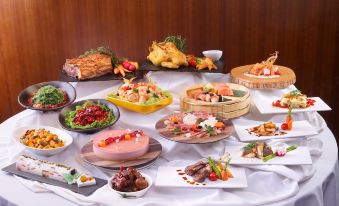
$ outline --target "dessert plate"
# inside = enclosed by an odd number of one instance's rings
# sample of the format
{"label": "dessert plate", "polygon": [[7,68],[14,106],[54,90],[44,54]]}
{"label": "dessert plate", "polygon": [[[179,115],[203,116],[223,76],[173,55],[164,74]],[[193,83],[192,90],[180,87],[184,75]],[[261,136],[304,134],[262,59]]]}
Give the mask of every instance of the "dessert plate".
{"label": "dessert plate", "polygon": [[115,170],[119,170],[121,166],[127,167],[144,168],[145,168],[153,164],[156,159],[160,156],[162,150],[162,146],[161,145],[156,139],[150,138],[149,148],[146,154],[134,159],[119,161],[102,159],[102,158],[96,156],[93,151],[93,141],[88,142],[81,150],[81,156],[84,160],[86,162],[95,166],[101,167],[105,169]]}
{"label": "dessert plate", "polygon": [[232,172],[233,178],[230,178],[226,181],[219,180],[215,181],[210,181],[207,177],[203,183],[194,182],[192,177],[185,174],[184,171],[185,167],[159,167],[158,169],[156,181],[155,185],[161,187],[179,187],[202,188],[244,188],[248,186],[245,172],[244,168],[230,166],[229,169]]}

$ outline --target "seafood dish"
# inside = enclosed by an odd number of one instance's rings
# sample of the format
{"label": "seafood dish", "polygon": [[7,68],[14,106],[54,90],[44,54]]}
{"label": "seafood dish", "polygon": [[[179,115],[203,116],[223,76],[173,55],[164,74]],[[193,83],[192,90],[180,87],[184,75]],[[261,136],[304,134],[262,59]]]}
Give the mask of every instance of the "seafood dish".
{"label": "seafood dish", "polygon": [[95,136],[93,142],[93,151],[95,155],[101,158],[108,160],[126,160],[136,158],[141,156],[147,153],[149,146],[150,138],[141,130],[132,130],[128,129],[126,130],[111,130],[103,132]]}
{"label": "seafood dish", "polygon": [[65,122],[64,122],[67,126],[68,127],[74,129],[80,129],[99,128],[104,127],[111,124],[115,119],[116,118],[113,114],[112,110],[110,110],[108,106],[104,104],[96,103],[95,103],[91,101],[87,101],[81,105],[77,105],[75,109],[76,110],[71,110],[66,113],[65,118]]}
{"label": "seafood dish", "polygon": [[283,95],[280,100],[278,100],[272,103],[272,106],[277,107],[285,108],[289,108],[290,107],[294,109],[307,108],[313,106],[315,102],[315,100],[309,98],[308,99],[306,95],[301,93],[302,92],[298,90],[294,90],[284,95]]}
{"label": "seafood dish", "polygon": [[275,151],[272,150],[272,147],[265,142],[253,142],[255,143],[250,143],[243,147],[242,157],[249,158],[257,158],[261,159],[266,162],[267,161],[273,158],[277,157],[281,157],[286,155],[286,153],[291,151],[297,149],[297,146],[294,145],[288,146],[286,144],[282,144],[277,146]]}
{"label": "seafood dish", "polygon": [[218,161],[214,160],[210,157],[209,156],[207,161],[200,161],[192,165],[187,166],[184,170],[185,174],[192,177],[194,182],[203,183],[207,177],[210,181],[215,181],[219,180],[226,181],[230,178],[234,178],[232,174],[228,168],[230,160],[229,158],[227,161]]}
{"label": "seafood dish", "polygon": [[143,190],[149,187],[151,185],[150,184],[144,176],[136,169],[132,167],[121,167],[120,169],[115,175],[111,181],[111,186],[114,190],[122,192],[135,192]]}
{"label": "seafood dish", "polygon": [[159,87],[152,81],[150,77],[146,75],[148,82],[140,82],[134,83],[133,80],[135,78],[129,79],[131,80],[124,79],[124,84],[119,87],[117,91],[113,93],[109,93],[106,98],[109,101],[113,103],[118,106],[137,112],[147,114],[158,110],[169,105],[172,101],[172,95],[168,92],[163,90]]}
{"label": "seafood dish", "polygon": [[279,129],[276,125],[275,123],[271,122],[266,122],[258,126],[247,129],[247,130],[250,134],[254,134],[258,136],[274,136]]}
{"label": "seafood dish", "polygon": [[16,162],[16,170],[44,177],[44,178],[51,179],[70,184],[77,184],[78,187],[82,187],[86,186],[95,185],[96,183],[95,178],[87,174],[82,173],[74,168],[57,163],[36,159],[26,155],[21,155]]}
{"label": "seafood dish", "polygon": [[200,58],[192,54],[189,55],[185,54],[186,40],[179,36],[169,36],[162,42],[158,43],[154,41],[149,49],[149,54],[146,58],[151,61],[154,65],[168,68],[173,69],[177,69],[182,66],[185,67],[192,67],[198,70],[206,69],[211,70],[216,70],[217,66],[214,64],[212,59],[208,57]]}
{"label": "seafood dish", "polygon": [[183,135],[188,138],[192,139],[199,138],[206,138],[226,133],[226,127],[223,121],[218,119],[214,116],[210,114],[203,112],[193,112],[189,113],[176,113],[170,116],[163,121],[168,131],[175,135]]}
{"label": "seafood dish", "polygon": [[99,47],[96,49],[92,49],[86,52],[78,57],[71,59],[67,59],[63,67],[63,72],[67,74],[70,77],[76,78],[80,80],[85,80],[90,79],[108,74],[120,75],[124,77],[127,73],[131,73],[131,74],[135,73],[139,66],[137,62],[128,61],[127,59],[121,59],[114,54],[111,49],[104,47]]}
{"label": "seafood dish", "polygon": [[281,124],[280,128],[278,127],[276,123],[270,122],[266,122],[257,126],[246,129],[247,130],[249,134],[254,135],[259,137],[266,136],[276,136],[283,135],[287,134],[287,130],[292,130],[292,117],[290,113],[288,116],[287,114],[286,120],[285,122]]}
{"label": "seafood dish", "polygon": [[260,62],[262,63],[257,63],[252,66],[249,71],[245,73],[245,76],[253,77],[258,78],[275,78],[280,76],[280,74],[278,66],[274,66],[274,63],[278,57],[278,52],[276,51],[275,53],[270,56],[267,60]]}
{"label": "seafood dish", "polygon": [[244,91],[231,88],[230,84],[224,83],[209,83],[204,85],[191,88],[186,91],[187,97],[191,98],[192,99],[201,101],[214,103],[231,101],[232,99],[229,97],[242,97],[247,94],[247,91]]}
{"label": "seafood dish", "polygon": [[65,145],[64,141],[58,138],[58,135],[54,134],[47,130],[43,129],[33,129],[25,131],[25,134],[20,137],[20,142],[25,145],[29,147],[41,149],[50,149],[62,147]]}
{"label": "seafood dish", "polygon": [[69,98],[66,92],[63,90],[54,86],[50,85],[47,85],[43,86],[34,93],[33,94],[28,100],[28,104],[34,108],[45,109],[51,109],[63,106],[69,102]]}

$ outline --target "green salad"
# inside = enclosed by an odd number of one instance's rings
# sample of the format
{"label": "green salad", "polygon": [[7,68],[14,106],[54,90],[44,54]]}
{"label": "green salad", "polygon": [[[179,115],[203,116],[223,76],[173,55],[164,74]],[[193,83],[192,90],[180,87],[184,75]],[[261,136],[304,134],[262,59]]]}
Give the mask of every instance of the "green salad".
{"label": "green salad", "polygon": [[32,104],[35,105],[57,105],[63,103],[65,100],[65,94],[63,90],[55,87],[51,85],[47,85],[42,87],[33,95],[32,100]]}
{"label": "green salad", "polygon": [[95,102],[88,101],[81,105],[76,106],[75,110],[68,111],[65,116],[65,124],[69,127],[73,129],[84,129],[99,128],[104,127],[111,124],[115,119],[113,112],[109,109],[107,105],[93,103]]}

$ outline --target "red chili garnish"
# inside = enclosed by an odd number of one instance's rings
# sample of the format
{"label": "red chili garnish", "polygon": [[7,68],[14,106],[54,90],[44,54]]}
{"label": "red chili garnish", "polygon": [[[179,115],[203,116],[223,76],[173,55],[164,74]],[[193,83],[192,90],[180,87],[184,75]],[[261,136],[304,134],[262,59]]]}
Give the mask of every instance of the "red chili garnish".
{"label": "red chili garnish", "polygon": [[314,104],[316,101],[312,99],[307,99],[307,107],[312,106],[314,106]]}

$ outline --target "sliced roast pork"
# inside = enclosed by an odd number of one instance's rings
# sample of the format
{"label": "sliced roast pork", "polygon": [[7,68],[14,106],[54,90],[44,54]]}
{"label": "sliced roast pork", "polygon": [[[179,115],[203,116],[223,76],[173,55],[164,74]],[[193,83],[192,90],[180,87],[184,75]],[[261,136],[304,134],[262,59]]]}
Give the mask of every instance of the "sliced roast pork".
{"label": "sliced roast pork", "polygon": [[77,78],[81,80],[88,79],[101,76],[113,72],[111,57],[107,55],[96,52],[96,53],[88,55],[89,56],[75,58],[71,59],[66,59],[66,62],[63,67],[63,71],[69,76]]}

